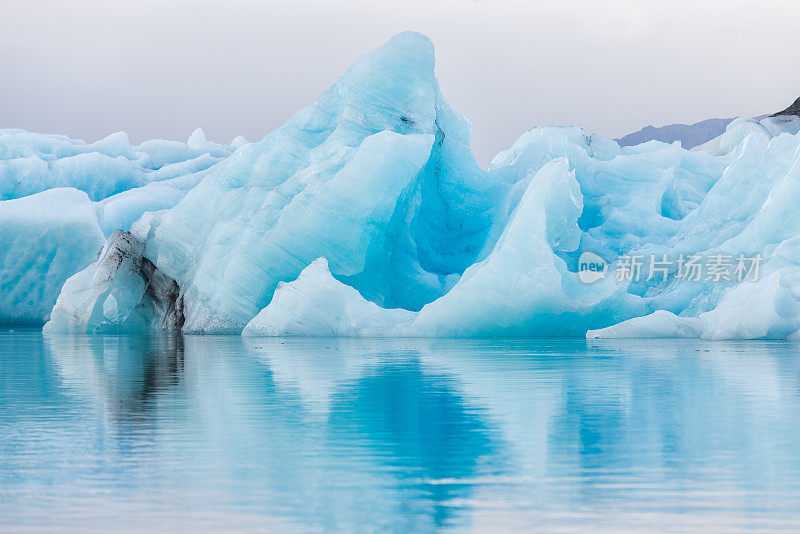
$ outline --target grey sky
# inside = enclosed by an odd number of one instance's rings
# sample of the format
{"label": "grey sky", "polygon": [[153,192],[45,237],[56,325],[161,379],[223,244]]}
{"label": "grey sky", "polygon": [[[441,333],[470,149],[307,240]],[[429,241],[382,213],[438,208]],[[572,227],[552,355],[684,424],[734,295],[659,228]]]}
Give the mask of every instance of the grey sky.
{"label": "grey sky", "polygon": [[738,115],[756,115],[783,109],[800,95],[800,2],[793,0],[666,0],[552,0],[543,2],[508,0],[363,0],[268,2],[249,0],[186,1],[0,0],[0,127],[14,127],[91,139],[124,129],[136,141],[154,137],[185,139],[194,127],[203,127],[210,139],[227,142],[238,133],[257,140],[318,97],[357,57],[399,32],[410,29],[429,34],[437,48],[437,71],[443,92],[455,110],[467,116],[474,124],[473,148],[482,165],[534,124],[581,124],[589,131],[614,138],[648,124],[659,125]]}

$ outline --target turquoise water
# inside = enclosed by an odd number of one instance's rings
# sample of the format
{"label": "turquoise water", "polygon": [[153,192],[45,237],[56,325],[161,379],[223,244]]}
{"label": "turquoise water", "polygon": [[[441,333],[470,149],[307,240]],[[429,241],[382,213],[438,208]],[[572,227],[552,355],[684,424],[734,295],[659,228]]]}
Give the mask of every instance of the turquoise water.
{"label": "turquoise water", "polygon": [[687,531],[797,531],[800,527],[800,362],[797,344],[764,342],[720,343],[681,341],[495,341],[248,339],[233,337],[43,337],[39,332],[0,330],[0,532],[120,532],[309,531],[314,532],[543,531],[552,532]]}

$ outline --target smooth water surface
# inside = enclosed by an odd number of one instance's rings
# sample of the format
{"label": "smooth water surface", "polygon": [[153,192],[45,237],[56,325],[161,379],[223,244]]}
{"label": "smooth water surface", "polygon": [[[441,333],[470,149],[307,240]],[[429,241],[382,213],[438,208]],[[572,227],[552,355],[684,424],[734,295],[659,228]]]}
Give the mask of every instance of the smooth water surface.
{"label": "smooth water surface", "polygon": [[800,521],[800,346],[792,343],[663,341],[459,341],[425,340],[247,339],[231,336],[135,337],[118,336],[44,337],[38,332],[0,331],[0,532],[145,532],[284,531],[338,532],[519,531],[798,531]]}

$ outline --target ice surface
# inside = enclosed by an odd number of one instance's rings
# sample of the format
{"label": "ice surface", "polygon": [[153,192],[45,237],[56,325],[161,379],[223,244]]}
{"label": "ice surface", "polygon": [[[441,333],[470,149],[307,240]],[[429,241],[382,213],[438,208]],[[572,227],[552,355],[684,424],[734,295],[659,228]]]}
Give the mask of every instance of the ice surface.
{"label": "ice surface", "polygon": [[0,323],[41,324],[47,319],[65,280],[94,260],[106,240],[98,224],[95,205],[84,192],[69,187],[48,190],[25,198],[0,202]]}
{"label": "ice surface", "polygon": [[440,94],[433,71],[434,61],[432,43],[419,34],[405,33],[360,60],[314,104],[259,142],[243,147],[208,176],[173,209],[153,220],[146,239],[146,256],[180,284],[186,299],[186,331],[239,332],[269,302],[279,282],[295,280],[303,269],[318,257],[326,257],[331,273],[380,306],[416,309],[444,294],[483,249],[497,195],[469,151],[469,123],[451,111]]}
{"label": "ice surface", "polygon": [[397,335],[392,331],[412,319],[416,313],[400,309],[392,310],[384,309],[366,300],[354,289],[336,280],[330,273],[327,262],[323,257],[311,263],[294,282],[279,284],[269,305],[250,321],[243,331],[243,335],[258,336],[298,335],[323,337],[328,336],[339,337]]}
{"label": "ice surface", "polygon": [[[449,107],[436,84],[432,43],[420,34],[403,33],[359,60],[316,102],[255,144],[236,137],[229,146],[215,145],[198,129],[184,142],[149,141],[133,147],[121,133],[92,144],[10,130],[0,136],[0,189],[5,198],[34,194],[0,202],[1,240],[0,321],[44,322],[63,284],[48,331],[158,330],[259,335],[414,336],[543,336],[765,338],[800,337],[800,118],[791,116],[733,120],[722,135],[692,150],[656,141],[625,147],[576,127],[535,127],[495,158],[488,169],[480,169],[470,151],[470,123]],[[618,279],[610,274],[586,284],[577,272],[587,252],[611,265],[620,257],[755,256],[764,259],[759,279],[683,279],[673,263],[661,278]]]}
{"label": "ice surface", "polygon": [[86,192],[90,199],[97,201],[118,193],[153,182],[204,170],[232,153],[234,147],[207,142],[203,130],[197,129],[192,134],[186,144],[172,141],[154,140],[135,146],[130,144],[127,134],[119,132],[93,143],[70,139],[64,136],[39,134],[20,130],[0,130],[0,200],[14,199],[57,187],[73,187]]}
{"label": "ice surface", "polygon": [[569,323],[568,316],[588,308],[604,297],[609,290],[606,284],[591,286],[583,285],[575,278],[567,276],[568,266],[558,253],[574,252],[579,246],[581,233],[577,223],[583,208],[583,195],[566,159],[560,158],[548,163],[534,175],[525,180],[528,184],[496,245],[486,259],[471,266],[447,294],[422,309],[418,317],[410,327],[410,335],[458,337],[481,336],[515,336],[538,330],[558,334],[563,333],[563,324]]}
{"label": "ice surface", "polygon": [[730,339],[796,339],[800,334],[800,254],[798,238],[794,238],[786,241],[773,252],[764,266],[765,273],[757,280],[747,280],[725,289],[715,306],[708,311],[693,315],[679,316],[663,309],[645,316],[634,318],[612,326],[587,332],[587,338],[679,338]]}
{"label": "ice surface", "polygon": [[104,246],[97,260],[89,266],[67,280],[52,311],[51,317],[44,327],[45,332],[56,333],[83,332],[117,332],[121,331],[138,332],[157,329],[168,331],[178,331],[182,325],[183,319],[178,285],[163,275],[143,256],[143,245],[133,234],[116,230]]}
{"label": "ice surface", "polygon": [[195,131],[187,144],[157,140],[133,147],[124,133],[113,134],[99,141],[89,144],[62,136],[36,134],[19,130],[0,130],[0,324],[40,324],[47,320],[61,288],[67,278],[86,267],[96,258],[106,238],[118,229],[126,231],[146,212],[172,208],[217,163],[233,152],[234,148],[207,142],[201,130]]}

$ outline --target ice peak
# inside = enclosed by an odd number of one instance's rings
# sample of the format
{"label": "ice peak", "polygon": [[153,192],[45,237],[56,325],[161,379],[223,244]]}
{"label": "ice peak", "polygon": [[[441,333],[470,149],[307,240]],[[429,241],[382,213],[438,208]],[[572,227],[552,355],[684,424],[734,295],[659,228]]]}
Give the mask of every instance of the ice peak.
{"label": "ice peak", "polygon": [[429,37],[421,33],[413,31],[406,31],[392,36],[384,45],[378,48],[381,49],[394,50],[405,53],[411,52],[421,57],[426,56],[429,60],[434,60],[434,45]]}
{"label": "ice peak", "polygon": [[434,47],[429,38],[416,32],[404,32],[393,37],[384,44],[363,56],[352,65],[341,79],[338,85],[364,90],[363,96],[373,99],[387,93],[407,93],[411,96],[423,89],[428,93],[438,91],[434,71],[435,64]]}
{"label": "ice peak", "polygon": [[187,139],[187,145],[191,148],[198,149],[205,145],[207,141],[206,136],[202,128],[196,128]]}
{"label": "ice peak", "polygon": [[437,106],[442,99],[434,71],[435,63],[433,43],[426,36],[413,32],[405,32],[391,38],[381,46],[364,55],[348,68],[338,81],[313,104],[296,115],[288,124],[288,128],[297,127],[307,131],[331,131],[336,127],[340,132],[347,130],[358,135],[390,130],[403,134],[410,133],[434,134],[437,130],[436,123]]}

